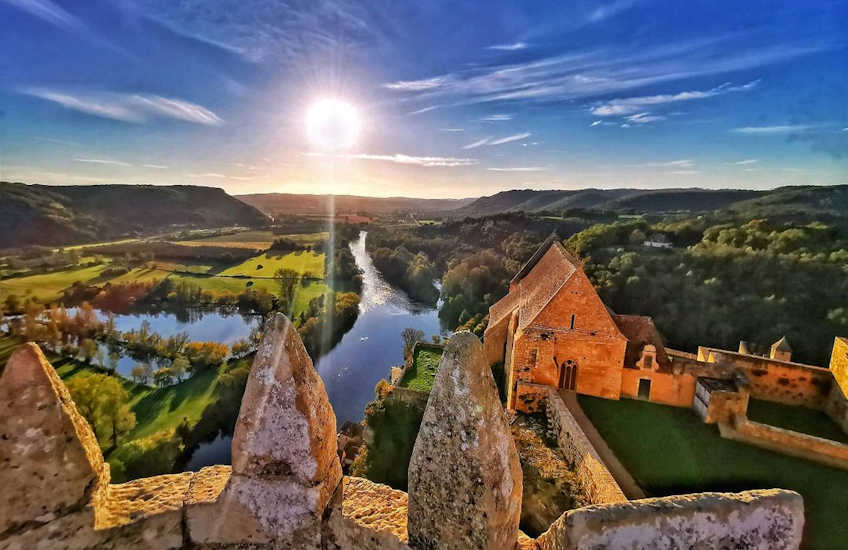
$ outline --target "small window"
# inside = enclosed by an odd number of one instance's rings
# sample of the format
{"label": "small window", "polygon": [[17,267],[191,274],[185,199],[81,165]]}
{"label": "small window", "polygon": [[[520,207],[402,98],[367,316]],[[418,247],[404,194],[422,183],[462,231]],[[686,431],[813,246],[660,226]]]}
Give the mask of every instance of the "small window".
{"label": "small window", "polygon": [[571,317],[570,325],[570,329],[573,330],[575,325],[575,314],[572,314]]}
{"label": "small window", "polygon": [[653,364],[653,357],[649,355],[644,357],[644,366],[649,369],[652,368]]}

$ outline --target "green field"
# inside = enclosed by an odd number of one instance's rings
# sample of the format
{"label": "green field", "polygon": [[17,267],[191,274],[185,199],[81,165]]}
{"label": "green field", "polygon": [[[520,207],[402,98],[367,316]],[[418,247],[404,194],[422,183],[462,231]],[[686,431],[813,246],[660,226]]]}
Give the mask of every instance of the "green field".
{"label": "green field", "polygon": [[224,275],[244,275],[252,277],[273,277],[275,272],[279,269],[290,269],[302,274],[309,274],[314,277],[324,278],[324,254],[304,251],[285,254],[266,253],[248,259],[240,264],[229,267],[217,274]]}
{"label": "green field", "polygon": [[781,488],[795,490],[804,496],[806,518],[804,544],[805,549],[828,549],[843,548],[848,536],[848,524],[845,520],[845,512],[848,508],[848,471],[828,467],[809,461],[778,454],[742,443],[721,438],[715,426],[706,424],[691,410],[632,400],[614,401],[580,395],[581,406],[619,459],[649,495],[660,496],[705,491],[736,491],[761,488]]}
{"label": "green field", "polygon": [[407,388],[414,390],[428,392],[432,389],[434,380],[439,363],[443,353],[442,349],[436,347],[424,346],[416,348],[411,367],[407,371],[399,384],[400,387]]}
{"label": "green field", "polygon": [[54,301],[61,297],[63,291],[77,281],[84,282],[93,281],[99,277],[102,271],[106,269],[108,264],[101,264],[95,266],[61,271],[57,272],[0,280],[0,294],[15,294],[23,298],[33,296],[43,303]]}
{"label": "green field", "polygon": [[843,443],[848,443],[848,435],[825,413],[804,407],[784,405],[772,402],[750,399],[747,411],[748,416],[750,420]]}
{"label": "green field", "polygon": [[328,232],[317,233],[277,235],[270,231],[252,230],[235,233],[220,235],[205,238],[201,237],[176,242],[181,245],[194,246],[218,246],[234,248],[252,248],[258,250],[268,249],[277,238],[285,238],[303,245],[310,245],[322,240],[327,240]]}

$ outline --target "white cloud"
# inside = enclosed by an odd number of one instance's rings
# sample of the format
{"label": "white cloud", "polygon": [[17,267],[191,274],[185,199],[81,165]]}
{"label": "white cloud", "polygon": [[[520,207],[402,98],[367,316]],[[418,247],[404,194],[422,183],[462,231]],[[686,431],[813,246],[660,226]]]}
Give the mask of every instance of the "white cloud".
{"label": "white cloud", "polygon": [[516,134],[504,137],[489,141],[486,145],[491,146],[499,145],[508,143],[524,139],[532,135],[530,132],[524,132],[522,133]]}
{"label": "white cloud", "polygon": [[588,21],[592,23],[596,23],[614,16],[623,11],[633,6],[636,2],[636,0],[618,0],[605,5],[600,6],[589,14]]}
{"label": "white cloud", "polygon": [[462,147],[462,149],[473,149],[484,145],[488,143],[491,138],[492,137],[487,137],[473,142]]}
{"label": "white cloud", "polygon": [[503,172],[535,172],[546,171],[548,167],[536,166],[528,166],[524,167],[491,167],[486,169],[490,171]]}
{"label": "white cloud", "polygon": [[75,94],[43,88],[24,88],[20,92],[55,103],[69,109],[104,118],[133,123],[145,123],[151,118],[170,118],[204,125],[219,126],[223,124],[223,120],[216,114],[203,106],[180,99],[172,98],[149,94],[128,94],[89,92]]}
{"label": "white cloud", "polygon": [[639,113],[625,117],[629,122],[637,124],[644,124],[665,119],[665,116],[653,115],[644,111],[643,113]]}
{"label": "white cloud", "polygon": [[590,124],[590,127],[594,127],[602,124],[602,121],[600,120],[596,120]]}
{"label": "white cloud", "polygon": [[129,167],[134,166],[130,163],[116,160],[108,159],[86,158],[74,158],[73,160],[76,162],[96,164],[109,165],[120,166],[125,167]]}
{"label": "white cloud", "polygon": [[510,44],[505,44],[493,45],[486,48],[492,50],[507,51],[513,51],[525,49],[528,47],[528,44],[521,42],[517,42]]}
{"label": "white cloud", "polygon": [[440,131],[445,132],[457,133],[458,132],[464,132],[464,128],[441,128]]}
{"label": "white cloud", "polygon": [[745,159],[747,160],[743,160],[734,162],[735,165],[749,165],[758,163],[760,161],[757,159]]}
{"label": "white cloud", "polygon": [[729,82],[708,90],[702,90],[686,91],[675,94],[665,94],[613,99],[595,107],[590,111],[597,116],[617,116],[635,113],[649,105],[656,105],[701,99],[709,98],[729,93],[745,91],[755,88],[761,80],[757,79],[746,84],[738,86],[732,86]]}
{"label": "white cloud", "polygon": [[411,81],[400,81],[389,83],[385,83],[381,86],[391,90],[414,92],[429,90],[441,87],[443,85],[447,82],[448,78],[443,76],[426,79]]}
{"label": "white cloud", "polygon": [[435,105],[426,107],[407,113],[409,115],[415,115],[422,114],[437,109],[441,106],[439,105]]}
{"label": "white cloud", "polygon": [[[407,165],[413,165],[425,167],[449,167],[468,166],[475,165],[479,163],[478,159],[429,156],[415,156],[403,154],[382,155],[378,154],[368,154],[361,153],[357,154],[351,154],[333,155],[337,157],[355,160],[381,161]],[[318,156],[326,156],[319,153],[311,155]]]}
{"label": "white cloud", "polygon": [[[679,42],[666,42],[652,47],[600,48],[539,58],[530,61],[492,66],[476,66],[419,80],[385,83],[386,88],[413,93],[415,99],[462,105],[499,101],[521,100],[543,102],[596,97],[663,83],[766,66],[838,47],[828,42],[811,43],[807,42],[773,44],[743,49],[730,49],[728,34]],[[702,90],[657,96],[644,100],[648,105],[691,99],[755,87],[754,82],[739,86],[724,85],[718,90]],[[637,105],[626,111],[607,114],[631,114],[645,110],[644,106]]]}
{"label": "white cloud", "polygon": [[154,164],[143,164],[142,166],[147,168],[156,169],[167,169],[168,167],[169,166]]}
{"label": "white cloud", "polygon": [[792,125],[758,126],[750,126],[731,129],[731,132],[744,134],[755,135],[786,134],[787,133],[802,132],[820,127],[822,125],[805,125],[796,124]]}
{"label": "white cloud", "polygon": [[663,162],[653,162],[629,165],[633,167],[646,168],[693,168],[695,165],[694,161],[687,159],[682,159],[680,160],[675,160]]}
{"label": "white cloud", "polygon": [[490,122],[505,121],[509,121],[513,119],[513,116],[510,114],[491,114],[493,115],[488,115],[480,119],[481,121]]}
{"label": "white cloud", "polygon": [[26,12],[55,26],[75,30],[81,29],[83,25],[80,20],[55,3],[50,0],[0,0],[0,2],[5,2]]}

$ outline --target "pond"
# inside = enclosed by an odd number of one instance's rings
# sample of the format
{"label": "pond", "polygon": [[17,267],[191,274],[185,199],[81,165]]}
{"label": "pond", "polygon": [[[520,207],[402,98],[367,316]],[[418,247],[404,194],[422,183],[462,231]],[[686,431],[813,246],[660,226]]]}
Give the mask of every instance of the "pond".
{"label": "pond", "polygon": [[[244,315],[237,312],[230,313],[223,311],[193,308],[179,313],[133,314],[114,315],[116,329],[123,332],[138,330],[145,321],[149,323],[151,331],[167,338],[181,332],[187,333],[190,341],[212,341],[224,343],[229,345],[241,339],[247,339],[252,329],[260,323],[262,317],[255,315]],[[128,356],[122,356],[118,364],[117,370],[121,375],[129,377],[131,368],[140,362]],[[108,348],[102,343],[100,349],[104,358],[104,362],[108,362]],[[98,316],[102,321],[108,317],[106,313],[97,311]],[[75,315],[75,308],[69,308],[69,315]]]}
{"label": "pond", "polygon": [[362,231],[358,240],[350,244],[355,261],[364,275],[359,317],[352,328],[331,351],[319,358],[315,366],[324,381],[330,400],[336,414],[338,428],[346,421],[358,422],[363,418],[365,405],[374,399],[374,387],[381,378],[388,379],[390,366],[403,364],[403,354],[401,332],[406,328],[414,328],[423,331],[427,339],[443,332],[438,316],[438,309],[414,303],[402,292],[389,285],[379,274],[365,248],[367,232]]}

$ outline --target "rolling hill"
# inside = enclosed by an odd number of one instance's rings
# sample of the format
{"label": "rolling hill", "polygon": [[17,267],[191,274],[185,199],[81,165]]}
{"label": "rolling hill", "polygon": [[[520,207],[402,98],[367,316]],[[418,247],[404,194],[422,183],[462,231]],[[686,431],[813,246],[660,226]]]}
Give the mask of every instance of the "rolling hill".
{"label": "rolling hill", "polygon": [[294,215],[325,215],[331,212],[338,214],[349,214],[356,213],[379,214],[406,212],[421,213],[439,213],[460,208],[473,202],[475,198],[463,199],[428,199],[401,197],[373,197],[349,195],[322,195],[275,193],[262,194],[239,195],[235,197],[255,207],[267,215],[276,216],[283,214]]}
{"label": "rolling hill", "polygon": [[0,248],[4,248],[36,244],[55,246],[76,243],[107,240],[125,236],[148,234],[181,227],[261,226],[268,222],[266,216],[256,209],[226,194],[222,189],[196,186],[103,185],[83,186],[50,186],[0,182]]}
{"label": "rolling hill", "polygon": [[770,191],[728,190],[692,189],[651,190],[627,189],[539,190],[512,190],[481,198],[451,213],[466,216],[480,216],[512,211],[536,212],[543,211],[561,211],[573,208],[633,212],[706,211],[730,207],[738,202],[758,198],[771,193]]}

